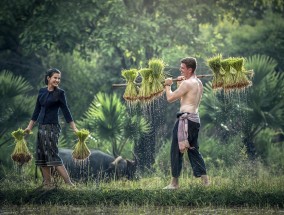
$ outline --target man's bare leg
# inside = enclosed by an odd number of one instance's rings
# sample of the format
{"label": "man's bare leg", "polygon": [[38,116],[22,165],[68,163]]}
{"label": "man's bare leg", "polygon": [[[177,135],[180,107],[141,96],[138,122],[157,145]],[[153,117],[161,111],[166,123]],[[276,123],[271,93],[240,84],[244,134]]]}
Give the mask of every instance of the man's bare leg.
{"label": "man's bare leg", "polygon": [[74,184],[72,183],[68,173],[64,165],[60,166],[56,166],[56,169],[61,177],[62,177],[65,183],[69,185],[74,186]]}
{"label": "man's bare leg", "polygon": [[209,177],[206,175],[201,175],[201,179],[203,183],[203,185],[207,186],[210,185]]}
{"label": "man's bare leg", "polygon": [[178,178],[172,177],[171,185],[172,185],[177,188],[178,188],[179,185]]}

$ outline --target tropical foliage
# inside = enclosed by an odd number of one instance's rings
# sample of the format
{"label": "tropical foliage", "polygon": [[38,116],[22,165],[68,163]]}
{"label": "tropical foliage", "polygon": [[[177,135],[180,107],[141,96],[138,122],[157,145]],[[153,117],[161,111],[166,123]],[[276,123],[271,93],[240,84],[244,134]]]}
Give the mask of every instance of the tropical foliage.
{"label": "tropical foliage", "polygon": [[11,132],[11,131],[15,130],[19,127],[21,127],[23,122],[26,122],[27,117],[31,117],[31,113],[33,110],[35,99],[36,98],[28,96],[28,94],[32,88],[30,84],[22,77],[13,75],[10,71],[2,71],[0,74],[0,98],[1,96],[0,109],[1,114],[0,121],[0,137],[2,137],[6,134]]}
{"label": "tropical foliage", "polygon": [[[107,149],[107,140],[111,143],[112,152],[114,156],[121,155],[125,146],[130,143],[139,139],[140,135],[145,135],[149,130],[149,124],[146,119],[141,116],[134,115],[134,116],[129,115],[127,112],[126,106],[122,103],[117,94],[109,95],[102,93],[98,93],[88,109],[79,125],[88,129],[91,131],[95,138],[97,138],[99,142],[97,146],[101,148]],[[128,146],[128,152],[132,148]]]}
{"label": "tropical foliage", "polygon": [[284,90],[283,73],[276,73],[275,70],[277,64],[275,60],[267,56],[256,55],[247,59],[246,66],[254,70],[253,86],[248,90],[239,94],[229,96],[222,94],[214,94],[208,83],[205,88],[205,93],[201,109],[202,117],[204,121],[208,124],[207,128],[220,134],[224,141],[232,135],[242,135],[244,144],[245,144],[250,155],[255,156],[255,139],[258,133],[268,127],[276,129],[283,129],[284,117]]}
{"label": "tropical foliage", "polygon": [[[249,5],[240,0],[206,0],[202,1],[190,0],[182,0],[178,2],[167,0],[150,1],[146,0],[96,0],[71,1],[1,0],[0,5],[0,86],[1,101],[0,134],[1,160],[10,160],[7,156],[12,149],[9,140],[11,131],[26,125],[31,116],[38,90],[43,84],[44,73],[50,67],[56,67],[63,72],[61,86],[66,92],[68,103],[75,120],[81,128],[89,129],[94,139],[89,140],[92,147],[115,153],[127,153],[134,149],[138,155],[140,162],[150,169],[159,153],[159,149],[166,151],[163,145],[169,141],[175,114],[178,110],[178,103],[168,104],[162,99],[149,108],[130,110],[123,104],[123,90],[110,88],[112,83],[119,83],[123,81],[120,73],[123,69],[144,68],[152,57],[162,58],[168,65],[167,72],[175,76],[179,75],[179,59],[189,55],[197,57],[199,74],[207,73],[209,69],[205,63],[206,59],[219,53],[226,57],[247,57],[246,66],[255,70],[253,86],[244,93],[228,97],[221,94],[214,94],[207,79],[202,79],[205,89],[201,109],[205,140],[217,136],[221,140],[218,144],[229,143],[231,139],[240,135],[249,152],[254,155],[255,149],[267,163],[271,161],[272,151],[277,151],[283,141],[283,67],[283,18],[284,4],[282,0],[253,0]],[[62,133],[59,146],[72,147],[74,138],[61,117]],[[275,148],[256,147],[265,143],[269,145],[270,139],[264,140],[258,137],[267,129],[272,129],[271,133],[277,133]],[[262,54],[268,57],[253,56]],[[260,149],[264,150],[261,154]]]}

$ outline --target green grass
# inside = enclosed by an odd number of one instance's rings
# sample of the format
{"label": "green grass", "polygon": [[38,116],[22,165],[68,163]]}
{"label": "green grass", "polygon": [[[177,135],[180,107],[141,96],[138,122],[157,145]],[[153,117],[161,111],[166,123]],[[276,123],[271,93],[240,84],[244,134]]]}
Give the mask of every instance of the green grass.
{"label": "green grass", "polygon": [[122,204],[118,205],[106,205],[84,206],[62,205],[40,205],[10,206],[4,206],[1,211],[4,214],[18,214],[27,215],[54,214],[74,214],[78,215],[99,214],[121,214],[125,215],[132,214],[130,215],[137,214],[173,214],[177,215],[194,214],[224,214],[229,215],[239,214],[237,215],[246,214],[279,214],[284,212],[277,208],[250,208],[244,207],[232,208],[228,208],[204,207],[195,207],[177,206],[179,207],[171,206],[159,206],[147,205],[140,206],[129,204]]}
{"label": "green grass", "polygon": [[201,186],[200,180],[188,177],[184,177],[180,179],[180,184],[181,188],[178,190],[163,190],[162,188],[168,184],[170,178],[151,177],[133,181],[121,180],[97,184],[93,182],[89,182],[84,184],[78,183],[75,188],[71,188],[67,187],[63,184],[59,184],[55,189],[50,190],[38,189],[40,183],[34,183],[31,179],[17,178],[9,178],[3,179],[0,183],[0,204],[5,205],[18,205],[41,204],[84,206],[107,205],[115,205],[128,204],[141,206],[145,205],[160,206],[180,206],[203,207],[256,207],[260,208],[271,207],[283,208],[284,204],[284,191],[283,176],[276,177],[251,177],[245,176],[238,178],[227,178],[215,177],[211,178],[211,185],[208,187]]}

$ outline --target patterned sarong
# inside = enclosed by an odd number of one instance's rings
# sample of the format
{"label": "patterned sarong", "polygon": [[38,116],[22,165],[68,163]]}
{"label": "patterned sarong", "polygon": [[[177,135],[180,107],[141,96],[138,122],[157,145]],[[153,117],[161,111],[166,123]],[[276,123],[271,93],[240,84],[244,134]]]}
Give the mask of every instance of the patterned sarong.
{"label": "patterned sarong", "polygon": [[58,152],[58,141],[61,130],[60,125],[58,124],[51,124],[41,125],[40,123],[38,130],[37,142],[36,147],[36,159],[35,164],[39,166],[58,166],[63,165],[62,159],[59,157]]}

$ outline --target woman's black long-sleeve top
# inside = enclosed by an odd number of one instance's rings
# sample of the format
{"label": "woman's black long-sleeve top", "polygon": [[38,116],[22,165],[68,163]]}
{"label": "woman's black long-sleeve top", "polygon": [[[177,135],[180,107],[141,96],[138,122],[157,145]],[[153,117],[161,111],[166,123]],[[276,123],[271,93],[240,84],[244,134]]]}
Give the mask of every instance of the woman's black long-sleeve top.
{"label": "woman's black long-sleeve top", "polygon": [[41,88],[39,91],[34,111],[31,120],[36,121],[40,124],[58,124],[59,122],[59,108],[61,109],[65,119],[67,123],[69,123],[73,121],[73,119],[69,109],[67,103],[64,90],[57,88],[56,90],[52,91],[48,91],[47,87],[45,88]]}

